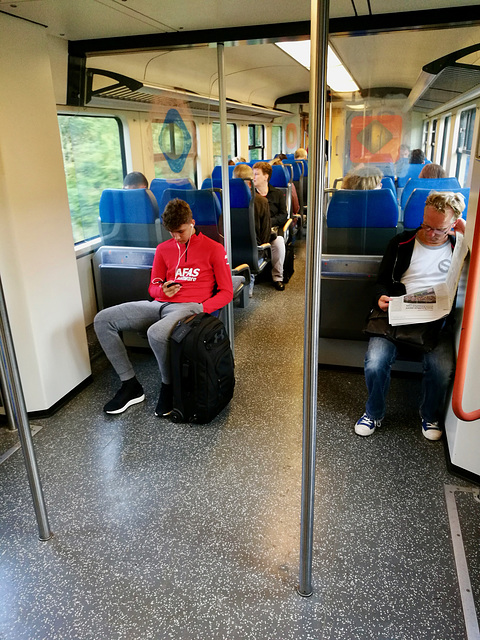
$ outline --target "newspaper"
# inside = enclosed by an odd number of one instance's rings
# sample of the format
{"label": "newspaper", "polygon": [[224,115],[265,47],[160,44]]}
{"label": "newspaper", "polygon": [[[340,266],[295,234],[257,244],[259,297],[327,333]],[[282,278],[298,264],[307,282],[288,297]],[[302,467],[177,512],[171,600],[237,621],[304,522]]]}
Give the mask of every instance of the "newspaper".
{"label": "newspaper", "polygon": [[457,232],[455,246],[450,267],[445,282],[410,294],[392,298],[389,304],[388,311],[389,323],[393,326],[430,322],[446,316],[451,311],[459,281],[464,260],[468,252],[468,247],[463,235]]}

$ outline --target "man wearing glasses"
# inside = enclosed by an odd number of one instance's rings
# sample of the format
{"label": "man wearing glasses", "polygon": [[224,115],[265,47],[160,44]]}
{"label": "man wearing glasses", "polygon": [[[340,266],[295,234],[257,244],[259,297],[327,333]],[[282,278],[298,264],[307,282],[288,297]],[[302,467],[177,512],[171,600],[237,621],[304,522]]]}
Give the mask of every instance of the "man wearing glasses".
{"label": "man wearing glasses", "polygon": [[[391,297],[407,294],[444,282],[451,262],[456,232],[464,233],[465,223],[461,216],[465,206],[463,195],[446,192],[439,193],[431,192],[426,200],[423,223],[418,229],[401,233],[390,241],[380,265],[373,302],[383,311],[387,311]],[[453,319],[451,313],[445,321],[438,343],[433,350],[423,355],[422,399],[420,409],[423,435],[429,440],[439,440],[442,435],[441,421],[443,417],[446,394],[454,372]],[[384,337],[371,337],[365,358],[365,377],[368,394],[365,412],[355,425],[355,433],[362,436],[369,436],[380,426],[385,414],[385,401],[389,386],[391,366],[397,357],[397,346]]]}

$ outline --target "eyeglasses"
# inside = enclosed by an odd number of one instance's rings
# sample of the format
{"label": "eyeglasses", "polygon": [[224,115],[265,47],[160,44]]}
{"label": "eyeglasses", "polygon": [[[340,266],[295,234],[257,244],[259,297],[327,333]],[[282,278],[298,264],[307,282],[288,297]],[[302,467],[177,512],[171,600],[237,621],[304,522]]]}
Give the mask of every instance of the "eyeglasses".
{"label": "eyeglasses", "polygon": [[446,235],[452,228],[453,230],[453,226],[450,225],[449,227],[445,228],[434,228],[424,223],[420,225],[422,229],[426,231],[427,233],[432,232],[436,235]]}

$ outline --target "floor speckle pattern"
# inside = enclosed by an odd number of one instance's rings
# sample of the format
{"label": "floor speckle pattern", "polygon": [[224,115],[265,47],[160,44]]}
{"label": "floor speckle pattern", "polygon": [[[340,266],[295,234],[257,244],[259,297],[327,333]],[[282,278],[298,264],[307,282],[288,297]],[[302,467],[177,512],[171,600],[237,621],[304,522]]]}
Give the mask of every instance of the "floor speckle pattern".
{"label": "floor speckle pattern", "polygon": [[[296,639],[309,640],[466,640],[443,490],[444,483],[467,485],[446,471],[442,443],[429,443],[421,436],[417,410],[418,379],[393,377],[387,417],[381,429],[368,439],[354,435],[353,424],[364,409],[365,391],[362,373],[323,369],[319,370],[317,463],[312,598],[297,595],[301,477],[304,292],[304,247],[297,247],[296,273],[284,292],[275,292],[269,283],[258,284],[248,308],[234,310],[236,343],[236,388],[233,402],[209,426],[178,425],[154,417],[159,380],[152,354],[132,352],[136,368],[148,399],[119,416],[105,416],[100,409],[117,388],[115,376],[103,357],[94,359],[94,382],[54,416],[39,422],[44,428],[33,438],[54,538],[40,543],[21,453],[15,453],[0,468],[1,513],[0,554],[0,640]],[[468,496],[459,505],[474,588],[478,599],[480,504]]]}

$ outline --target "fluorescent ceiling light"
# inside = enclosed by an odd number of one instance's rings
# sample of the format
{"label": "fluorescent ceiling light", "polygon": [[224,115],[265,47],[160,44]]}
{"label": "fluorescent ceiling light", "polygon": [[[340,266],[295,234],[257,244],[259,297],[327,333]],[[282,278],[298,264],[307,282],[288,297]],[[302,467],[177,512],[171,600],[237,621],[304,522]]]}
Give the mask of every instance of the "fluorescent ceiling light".
{"label": "fluorescent ceiling light", "polygon": [[[358,91],[359,87],[352,78],[330,46],[328,44],[327,73],[327,84],[333,91],[340,92],[351,92]],[[301,41],[281,42],[275,44],[280,48],[310,71],[310,40]]]}

